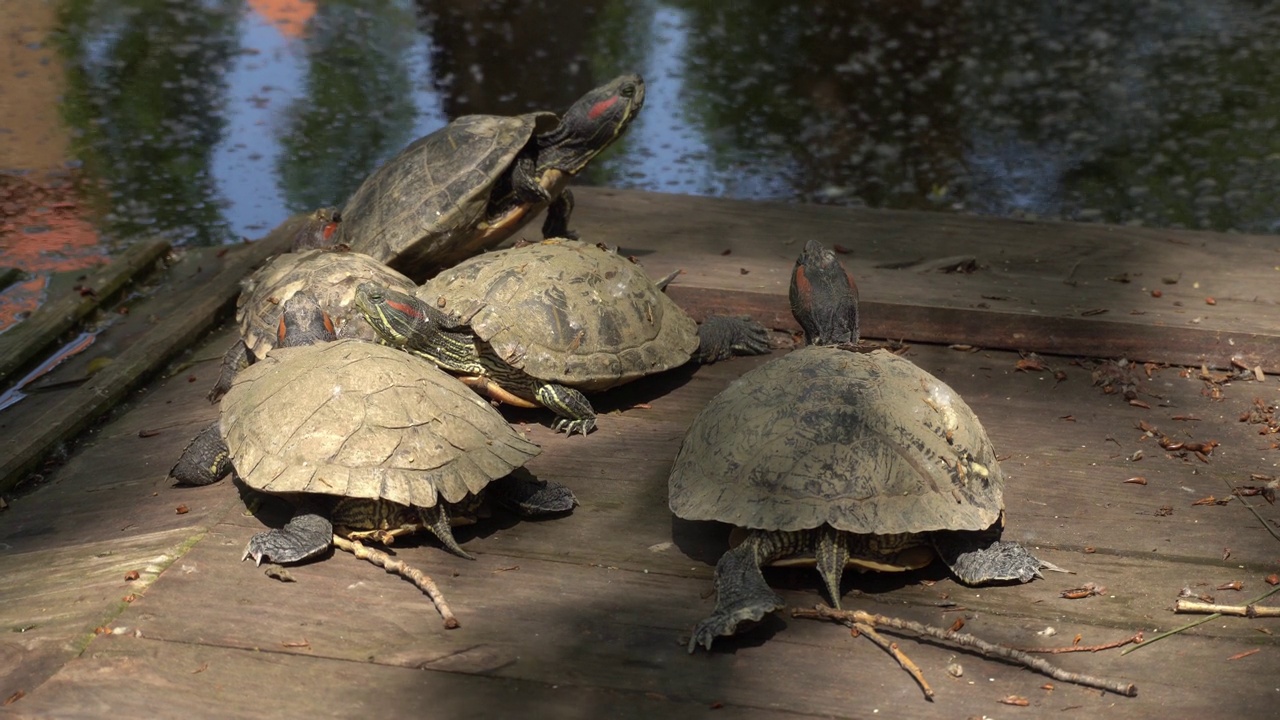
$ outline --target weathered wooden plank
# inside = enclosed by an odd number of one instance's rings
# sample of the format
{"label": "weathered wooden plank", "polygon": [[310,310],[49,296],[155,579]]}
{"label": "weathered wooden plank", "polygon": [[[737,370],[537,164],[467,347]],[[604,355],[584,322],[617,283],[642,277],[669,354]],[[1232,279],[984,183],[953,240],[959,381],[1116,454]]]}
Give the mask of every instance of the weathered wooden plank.
{"label": "weathered wooden plank", "polygon": [[[567,683],[551,683],[370,663],[352,663],[319,657],[178,644],[131,637],[103,639],[88,656],[75,661],[38,691],[0,712],[3,717],[171,717],[204,718],[320,717],[365,720],[384,717],[479,718],[529,717],[594,720],[604,717],[626,719],[704,718],[711,705],[649,692],[622,692]],[[719,713],[732,718],[800,717],[783,709],[765,710],[728,706]]]}
{"label": "weathered wooden plank", "polygon": [[267,238],[224,255],[222,270],[204,286],[193,289],[171,288],[181,300],[168,307],[168,311],[141,340],[128,346],[107,366],[78,387],[45,404],[34,419],[10,434],[15,452],[0,461],[0,492],[10,489],[22,480],[48,453],[53,446],[78,434],[209,330],[233,303],[239,292],[241,282],[248,272],[269,257],[288,248],[289,236],[284,233],[274,233]]}
{"label": "weathered wooden plank", "polygon": [[[671,288],[695,288],[704,293],[685,296],[699,303],[717,300],[720,309],[760,313],[790,326],[785,300],[791,268],[804,242],[811,238],[849,250],[842,258],[860,284],[869,335],[948,344],[959,343],[1007,349],[1170,362],[1203,357],[1213,366],[1224,366],[1236,355],[1271,372],[1280,372],[1280,332],[1274,320],[1278,301],[1273,291],[1278,266],[1273,238],[1086,224],[1017,221],[961,215],[759,203],[638,192],[585,188],[578,195],[575,226],[586,239],[614,244],[638,258],[655,277],[684,269]],[[980,269],[972,273],[919,272],[932,261],[959,256],[975,257]],[[747,292],[746,297],[724,296],[708,291]],[[781,298],[770,303],[756,294]]]}
{"label": "weathered wooden plank", "polygon": [[81,285],[83,291],[71,291],[60,297],[50,299],[29,317],[0,336],[0,385],[4,384],[16,370],[29,363],[79,323],[102,303],[112,298],[137,276],[150,270],[170,249],[169,241],[155,238],[137,242],[100,269],[90,274]]}

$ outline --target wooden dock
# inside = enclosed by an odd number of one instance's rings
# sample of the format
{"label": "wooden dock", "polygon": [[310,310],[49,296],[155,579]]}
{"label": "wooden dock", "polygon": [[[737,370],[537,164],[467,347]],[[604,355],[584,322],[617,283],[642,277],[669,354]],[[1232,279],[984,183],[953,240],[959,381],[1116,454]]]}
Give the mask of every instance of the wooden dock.
{"label": "wooden dock", "polygon": [[[343,553],[289,570],[296,582],[278,582],[239,557],[263,521],[247,513],[233,483],[174,489],[166,472],[192,435],[217,415],[204,397],[233,334],[225,326],[88,431],[0,514],[0,717],[47,718],[148,717],[618,717],[981,717],[1270,718],[1280,689],[1280,623],[1270,618],[1221,617],[1123,655],[1120,649],[1043,656],[1067,670],[1131,681],[1140,690],[1134,699],[1081,687],[935,643],[895,637],[937,692],[932,703],[886,653],[841,626],[785,616],[693,656],[683,649],[691,626],[711,611],[711,569],[727,543],[725,526],[674,520],[666,505],[666,474],[690,420],[726,383],[769,358],[739,359],[644,380],[596,398],[600,427],[587,438],[553,434],[538,411],[508,414],[545,451],[528,466],[538,476],[570,484],[582,505],[565,519],[522,523],[501,515],[458,534],[475,563],[452,557],[426,539],[393,548],[438,581],[463,627],[446,631],[428,600],[410,584]],[[682,268],[669,294],[693,313],[748,312],[788,336],[787,283],[794,258],[809,237],[837,247],[860,285],[865,336],[905,343],[905,355],[955,388],[981,417],[1004,462],[1009,536],[1072,572],[1013,587],[966,588],[937,566],[904,575],[846,575],[844,606],[966,631],[991,642],[1023,647],[1104,644],[1144,632],[1147,639],[1200,617],[1171,612],[1182,590],[1240,606],[1273,588],[1266,579],[1280,571],[1280,511],[1260,496],[1238,497],[1232,491],[1278,475],[1277,373],[1280,369],[1280,242],[1276,238],[740,202],[596,189],[579,190],[575,224],[583,238],[620,246],[656,277]],[[777,569],[767,576],[793,607],[822,602],[816,573]],[[209,263],[235,264],[237,251],[205,258],[199,277],[222,277]],[[1062,592],[1091,584],[1099,593],[1070,600]],[[56,383],[32,405],[59,402]],[[0,415],[0,429],[12,437],[16,415]],[[166,327],[165,308],[152,307],[154,327]],[[1207,454],[1185,448],[1216,440]]]}

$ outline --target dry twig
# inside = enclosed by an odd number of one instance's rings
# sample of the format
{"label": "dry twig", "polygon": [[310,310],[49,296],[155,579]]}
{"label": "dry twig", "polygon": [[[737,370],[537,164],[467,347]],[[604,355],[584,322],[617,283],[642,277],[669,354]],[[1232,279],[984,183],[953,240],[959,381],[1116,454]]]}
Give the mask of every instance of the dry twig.
{"label": "dry twig", "polygon": [[1175,605],[1175,613],[1215,613],[1221,615],[1230,615],[1254,618],[1259,617],[1280,617],[1280,607],[1258,606],[1254,604],[1232,606],[1179,599]]}
{"label": "dry twig", "polygon": [[[1137,649],[1147,646],[1156,641],[1221,617],[1222,613],[1216,612],[1192,622],[1157,635],[1143,643],[1126,648],[1120,652],[1122,656]],[[1280,585],[1250,601],[1247,605],[1252,605],[1257,603],[1277,592],[1280,592]]]}
{"label": "dry twig", "polygon": [[951,632],[944,629],[907,620],[869,613],[857,610],[850,611],[836,610],[821,605],[811,609],[793,608],[792,617],[832,620],[846,624],[855,623],[886,627],[930,637],[976,651],[985,657],[1002,659],[1017,663],[1063,682],[1070,682],[1113,692],[1130,697],[1136,696],[1137,690],[1134,684],[1065,671],[1043,660],[1013,649],[989,643],[967,633]]}
{"label": "dry twig", "polygon": [[864,635],[895,658],[901,667],[911,675],[920,686],[926,698],[932,702],[934,696],[934,692],[925,679],[920,668],[903,653],[896,642],[892,642],[876,632],[872,625],[859,622],[849,621],[844,623],[858,634]]}
{"label": "dry twig", "polygon": [[1031,653],[1058,654],[1072,652],[1094,652],[1121,647],[1130,644],[1135,644],[1143,642],[1144,633],[1140,631],[1133,636],[1120,640],[1102,644],[1089,646],[1077,645],[1054,647],[1032,648],[1014,648],[1020,652]]}
{"label": "dry twig", "polygon": [[458,621],[452,612],[435,582],[423,572],[379,550],[365,546],[358,541],[354,541],[335,535],[333,541],[336,547],[353,554],[356,558],[366,560],[384,569],[389,573],[397,574],[409,580],[430,597],[444,620],[444,625],[448,630],[460,627]]}

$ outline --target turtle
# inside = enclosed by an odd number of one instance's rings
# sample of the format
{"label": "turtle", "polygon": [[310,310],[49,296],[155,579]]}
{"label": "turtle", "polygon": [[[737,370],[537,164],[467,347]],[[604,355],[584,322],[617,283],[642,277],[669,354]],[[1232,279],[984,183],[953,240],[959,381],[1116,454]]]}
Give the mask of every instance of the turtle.
{"label": "turtle", "polygon": [[599,153],[619,138],[643,106],[646,85],[638,74],[624,74],[582,96],[559,119],[551,112],[536,112],[514,116],[470,115],[457,118],[446,126],[411,143],[369,176],[341,208],[342,221],[333,238],[392,266],[418,281],[511,237],[541,209],[548,209],[542,230],[544,237],[570,236],[568,223],[573,204],[572,195],[564,186]]}
{"label": "turtle", "polygon": [[286,526],[254,535],[244,554],[256,562],[293,563],[319,555],[331,546],[335,534],[348,539],[372,538],[384,542],[406,533],[426,529],[450,552],[471,559],[452,536],[451,517],[455,509],[470,510],[487,495],[527,516],[566,513],[577,504],[571,490],[559,483],[538,480],[518,470],[541,449],[521,436],[494,409],[456,379],[423,360],[376,343],[337,338],[328,319],[309,295],[298,294],[285,301],[278,347],[241,373],[222,401],[220,418],[193,440],[169,474],[181,485],[202,485],[214,482],[232,471],[251,490],[292,499],[296,511]]}
{"label": "turtle", "polygon": [[664,294],[638,265],[606,248],[585,242],[561,238],[485,253],[448,269],[419,288],[413,295],[367,283],[358,286],[355,302],[384,342],[420,355],[463,378],[464,382],[494,399],[525,407],[546,406],[559,416],[553,427],[568,434],[590,432],[596,424],[595,413],[584,393],[601,391],[696,360],[710,363],[737,354],[761,354],[769,350],[766,328],[748,319],[712,315],[700,326]]}
{"label": "turtle", "polygon": [[940,557],[959,581],[969,585],[1031,581],[1044,568],[1058,569],[1016,543],[1000,539],[1004,519],[1003,476],[992,444],[975,413],[954,390],[910,361],[884,350],[858,352],[857,286],[829,249],[810,239],[794,266],[790,291],[791,310],[804,330],[806,345],[740,376],[699,412],[685,436],[669,475],[669,509],[685,520],[722,522],[735,526],[729,550],[715,568],[716,605],[712,614],[697,624],[687,644],[690,653],[785,605],[767,585],[760,567],[771,564],[816,565],[833,606],[839,608],[841,577],[847,565],[865,570],[900,571],[921,568]]}
{"label": "turtle", "polygon": [[[352,307],[356,287],[362,282],[374,281],[405,291],[411,291],[416,285],[406,277],[364,254],[345,250],[341,245],[286,253],[277,256],[246,279],[237,300],[236,319],[241,337],[229,348],[224,356],[219,377],[208,394],[209,401],[216,402],[229,388],[237,373],[247,365],[264,356],[275,345],[282,304],[299,292],[305,292],[328,314],[339,336],[373,341],[377,336],[361,314]],[[319,210],[312,218],[331,218],[332,214],[322,217]],[[299,233],[296,237],[310,236],[316,233]]]}

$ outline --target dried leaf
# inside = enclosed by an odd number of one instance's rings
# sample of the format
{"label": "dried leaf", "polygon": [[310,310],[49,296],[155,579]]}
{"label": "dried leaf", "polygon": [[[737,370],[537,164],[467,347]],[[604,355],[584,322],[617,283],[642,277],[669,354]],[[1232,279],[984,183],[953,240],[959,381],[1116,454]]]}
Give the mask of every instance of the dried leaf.
{"label": "dried leaf", "polygon": [[1222,559],[1223,561],[1227,560],[1230,556],[1232,552],[1228,546],[1223,549]]}
{"label": "dried leaf", "polygon": [[1046,683],[1039,687],[1040,689],[1051,692],[1055,689],[1054,685],[1051,683]]}
{"label": "dried leaf", "polygon": [[1173,507],[1169,505],[1164,505],[1157,509],[1154,514],[1158,517],[1164,517],[1171,516],[1174,511]]}
{"label": "dried leaf", "polygon": [[1000,703],[1010,705],[1026,707],[1030,704],[1029,700],[1023,697],[1015,695],[1009,695],[999,700]]}
{"label": "dried leaf", "polygon": [[1280,585],[1280,575],[1273,573],[1265,577],[1265,582],[1273,586]]}
{"label": "dried leaf", "polygon": [[1211,495],[1193,502],[1192,506],[1210,505],[1217,504],[1218,500],[1212,495]]}
{"label": "dried leaf", "polygon": [[280,646],[287,648],[310,648],[309,640],[308,642],[305,638],[299,641],[282,641]]}
{"label": "dried leaf", "polygon": [[19,700],[25,696],[25,691],[20,689],[16,691],[6,698],[3,705],[7,706]]}
{"label": "dried leaf", "polygon": [[198,667],[195,670],[191,671],[191,674],[197,674],[203,672],[208,669],[209,666],[208,662],[204,662]]}
{"label": "dried leaf", "polygon": [[161,434],[161,430],[155,430],[143,429],[138,432],[138,438],[149,438],[157,436]]}
{"label": "dried leaf", "polygon": [[189,508],[184,504],[179,504],[175,509],[177,514],[181,515],[189,513]]}
{"label": "dried leaf", "polygon": [[1207,305],[1216,305],[1216,301],[1215,298],[1211,297],[1207,297],[1206,296],[1205,301]]}
{"label": "dried leaf", "polygon": [[1073,647],[1079,645],[1082,640],[1082,634],[1077,633],[1074,638],[1072,643]]}
{"label": "dried leaf", "polygon": [[137,594],[130,593],[122,598],[122,601],[126,603],[130,603],[134,602],[137,598]]}
{"label": "dried leaf", "polygon": [[1091,546],[1085,546],[1082,551],[1086,554],[1092,554],[1096,553],[1096,549]]}
{"label": "dried leaf", "polygon": [[124,578],[126,582],[134,581],[139,579],[140,575],[139,571],[135,570],[131,570],[126,573],[125,578]]}
{"label": "dried leaf", "polygon": [[1076,422],[1076,418],[1072,415],[1064,415],[1066,416],[1061,416],[1060,419],[1070,422]]}
{"label": "dried leaf", "polygon": [[1163,294],[1161,290],[1155,289],[1150,293],[1153,298],[1160,298]]}
{"label": "dried leaf", "polygon": [[1028,356],[1018,360],[1015,366],[1015,370],[1025,372],[1034,371],[1038,372],[1047,369],[1039,359],[1034,356]]}
{"label": "dried leaf", "polygon": [[1150,409],[1151,406],[1146,402],[1141,400],[1135,399],[1131,399],[1127,401],[1129,405],[1146,409]]}
{"label": "dried leaf", "polygon": [[1105,590],[1105,588],[1098,586],[1093,583],[1087,583],[1083,586],[1062,591],[1059,596],[1066,599],[1081,599],[1102,594]]}
{"label": "dried leaf", "polygon": [[1228,661],[1232,661],[1241,659],[1258,653],[1261,651],[1261,648],[1255,648],[1250,650],[1235,654],[1227,659]]}
{"label": "dried leaf", "polygon": [[965,624],[963,617],[958,617],[953,624],[949,627],[949,632],[957,632],[963,628]]}
{"label": "dried leaf", "polygon": [[1136,476],[1127,479],[1121,482],[1128,484],[1147,485],[1147,478],[1140,476]]}
{"label": "dried leaf", "polygon": [[1055,381],[1059,383],[1067,380],[1067,375],[1063,370],[1059,370],[1054,372]]}
{"label": "dried leaf", "polygon": [[1243,582],[1238,580],[1219,585],[1215,590],[1228,590],[1241,591],[1243,587]]}

